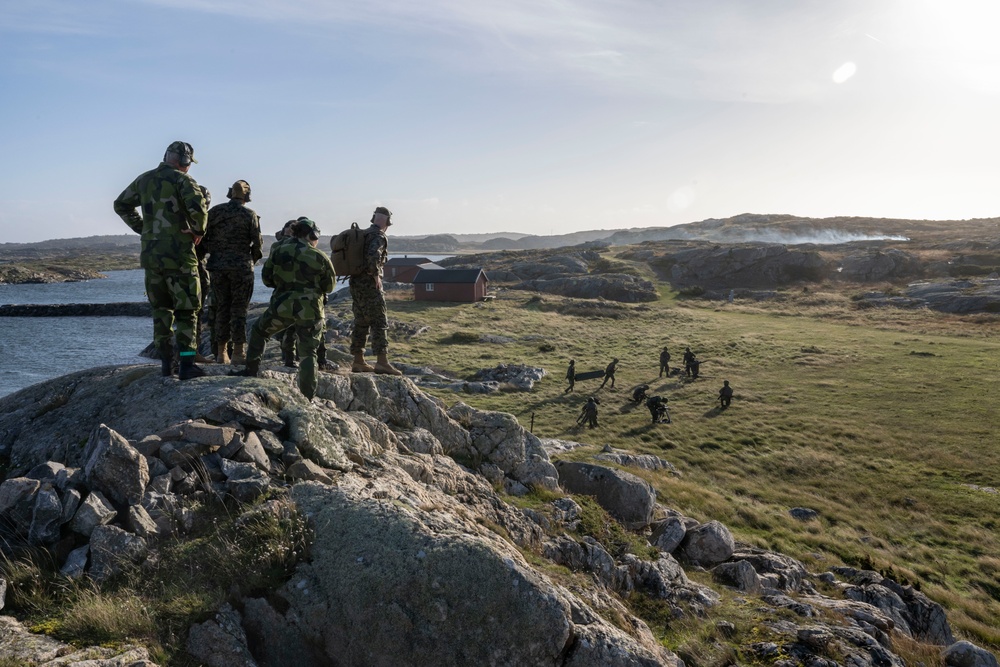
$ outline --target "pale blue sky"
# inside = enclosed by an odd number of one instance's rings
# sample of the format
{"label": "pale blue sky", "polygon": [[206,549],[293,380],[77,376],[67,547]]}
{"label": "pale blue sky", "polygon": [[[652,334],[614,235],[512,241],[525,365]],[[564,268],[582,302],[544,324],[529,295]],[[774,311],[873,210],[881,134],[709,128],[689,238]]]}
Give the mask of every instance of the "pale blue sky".
{"label": "pale blue sky", "polygon": [[544,234],[584,229],[665,226],[746,212],[946,219],[996,216],[1000,117],[1000,3],[990,0],[440,0],[368,2],[228,0],[0,0],[0,243],[129,232],[110,207],[117,194],[140,172],[155,167],[171,140],[192,142],[199,163],[189,172],[221,202],[230,183],[248,180],[266,233],[291,217],[308,214],[327,234],[367,218],[375,204],[393,209],[396,234],[511,231]]}

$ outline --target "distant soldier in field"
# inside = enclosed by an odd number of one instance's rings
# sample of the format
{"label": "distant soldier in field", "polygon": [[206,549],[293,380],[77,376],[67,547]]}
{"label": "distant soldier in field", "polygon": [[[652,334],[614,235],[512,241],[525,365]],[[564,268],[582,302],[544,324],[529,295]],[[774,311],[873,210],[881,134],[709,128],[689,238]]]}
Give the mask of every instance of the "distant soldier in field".
{"label": "distant soldier in field", "polygon": [[609,379],[611,382],[611,389],[614,389],[615,385],[615,375],[619,361],[618,358],[614,358],[610,364],[606,368],[603,382],[600,388],[603,388]]}
{"label": "distant soldier in field", "polygon": [[685,367],[685,375],[690,376],[691,374],[691,363],[695,358],[695,354],[691,351],[690,347],[686,347],[685,352],[683,356],[683,360]]}
{"label": "distant soldier in field", "polygon": [[[191,144],[175,141],[169,145],[159,166],[138,176],[114,201],[114,210],[133,231],[141,234],[141,265],[145,272],[145,288],[153,313],[154,344],[161,356],[161,372],[165,377],[172,374],[173,342],[175,336],[179,357],[178,378],[185,380],[205,375],[194,362],[197,351],[198,312],[201,306],[201,296],[196,249],[205,233],[207,222],[207,205],[203,190],[188,173],[192,163],[196,163]],[[135,210],[141,206],[141,217]]]}
{"label": "distant soldier in field", "polygon": [[660,396],[652,396],[647,399],[646,405],[650,412],[653,424],[664,422],[671,423],[667,406],[667,399]]}
{"label": "distant soldier in field", "polygon": [[581,413],[577,420],[577,424],[580,425],[587,424],[589,428],[594,428],[598,426],[598,400],[594,397],[590,397],[582,408]]}
{"label": "distant soldier in field", "polygon": [[659,377],[663,377],[665,373],[668,378],[670,374],[669,363],[671,356],[667,347],[663,347],[663,348],[659,355],[660,371]]}
{"label": "distant soldier in field", "polygon": [[568,368],[566,374],[566,378],[568,382],[568,386],[565,390],[564,393],[572,392],[575,384],[575,360],[570,360]]}
{"label": "distant soldier in field", "polygon": [[[362,274],[350,277],[349,284],[353,304],[354,324],[350,349],[353,355],[352,372],[373,372],[398,376],[403,374],[389,363],[387,356],[388,346],[387,332],[388,328],[387,313],[382,282],[383,268],[387,260],[387,243],[386,232],[391,223],[392,214],[385,206],[378,206],[371,217],[371,225],[365,233],[365,250],[366,266]],[[374,367],[366,363],[364,353],[370,331],[371,346],[378,359]]]}
{"label": "distant soldier in field", "polygon": [[211,208],[208,213],[208,224],[204,244],[209,254],[208,267],[211,276],[213,308],[215,312],[216,362],[223,364],[229,363],[228,344],[233,343],[232,364],[242,365],[246,362],[247,311],[254,289],[254,264],[261,259],[263,242],[257,214],[245,205],[251,201],[251,188],[245,180],[237,180],[229,189],[227,202]]}
{"label": "distant soldier in field", "polygon": [[728,408],[731,404],[732,397],[734,392],[728,380],[724,380],[723,387],[719,391],[719,400],[721,409]]}
{"label": "distant soldier in field", "polygon": [[638,405],[647,399],[647,392],[649,388],[649,384],[643,384],[638,387],[633,391],[632,398],[633,402]]}
{"label": "distant soldier in field", "polygon": [[696,379],[699,377],[700,369],[700,365],[701,361],[695,356],[693,354],[689,363],[689,367],[692,379]]}
{"label": "distant soldier in field", "polygon": [[274,289],[267,311],[256,321],[251,329],[245,370],[234,374],[245,376],[258,375],[267,337],[293,326],[302,358],[298,380],[299,390],[309,399],[313,398],[317,385],[316,369],[318,364],[316,352],[323,334],[324,309],[322,297],[334,289],[335,274],[329,258],[316,248],[320,233],[316,223],[306,217],[300,217],[291,229],[292,238],[274,246],[263,267],[262,278],[264,284]]}

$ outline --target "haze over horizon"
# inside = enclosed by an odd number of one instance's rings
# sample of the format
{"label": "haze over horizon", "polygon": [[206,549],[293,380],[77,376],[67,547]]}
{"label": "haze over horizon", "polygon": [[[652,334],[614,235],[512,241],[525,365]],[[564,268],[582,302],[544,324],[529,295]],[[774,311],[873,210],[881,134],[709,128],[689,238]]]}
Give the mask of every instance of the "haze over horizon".
{"label": "haze over horizon", "polygon": [[986,0],[786,0],[646,3],[635,0],[424,2],[416,5],[376,0],[361,5],[315,0],[93,0],[0,1],[0,151],[0,243],[130,233],[110,203],[137,174],[156,166],[171,140],[189,141],[199,162],[189,172],[221,202],[234,179],[249,180],[265,234],[292,216],[310,215],[328,236],[355,221],[364,222],[378,203],[392,208],[397,235],[510,232],[550,235],[582,230],[668,226],[747,212],[949,220],[1000,216],[993,193],[1000,171],[993,158],[1000,150],[1000,43],[992,36],[1000,4]]}

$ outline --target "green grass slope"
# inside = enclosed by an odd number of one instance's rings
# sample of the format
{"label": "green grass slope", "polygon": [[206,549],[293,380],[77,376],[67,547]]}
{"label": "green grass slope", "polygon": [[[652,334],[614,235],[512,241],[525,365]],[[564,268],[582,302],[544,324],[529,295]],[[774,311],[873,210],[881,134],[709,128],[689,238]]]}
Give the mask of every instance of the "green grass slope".
{"label": "green grass slope", "polygon": [[[504,362],[541,366],[550,373],[531,391],[478,395],[437,392],[449,405],[460,399],[478,408],[511,412],[538,436],[574,440],[591,445],[578,455],[589,455],[605,445],[661,456],[676,465],[682,475],[643,473],[657,488],[662,503],[701,520],[718,519],[730,527],[739,540],[795,556],[816,572],[841,563],[888,571],[899,581],[911,581],[946,608],[955,632],[983,645],[1000,648],[1000,515],[997,392],[992,381],[1000,368],[999,320],[990,315],[962,319],[923,311],[859,310],[840,286],[788,292],[773,302],[724,304],[677,299],[660,283],[664,298],[652,304],[591,309],[560,297],[502,290],[494,301],[478,304],[426,304],[400,297],[390,303],[390,318],[431,328],[421,336],[391,344],[391,357],[469,377],[477,370]],[[564,394],[566,365],[574,357],[578,372],[604,367],[614,357],[621,359],[616,390],[598,390],[601,380],[578,382],[575,393]],[[678,364],[687,345],[703,360],[698,381],[658,377],[658,352],[666,344]],[[673,424],[651,425],[647,409],[630,404],[631,389],[642,382],[669,398]],[[574,421],[588,395],[601,397],[599,429],[579,428]],[[731,409],[719,411],[716,392],[727,378],[737,391]],[[820,519],[804,522],[791,518],[788,509],[801,506],[819,511]],[[481,333],[514,338],[508,344],[478,343]]]}

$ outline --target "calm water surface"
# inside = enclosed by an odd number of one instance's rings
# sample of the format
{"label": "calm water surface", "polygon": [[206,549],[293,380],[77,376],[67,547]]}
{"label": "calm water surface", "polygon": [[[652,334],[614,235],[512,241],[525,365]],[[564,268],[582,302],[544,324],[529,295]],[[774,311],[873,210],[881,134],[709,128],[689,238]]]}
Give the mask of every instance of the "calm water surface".
{"label": "calm water surface", "polygon": [[[119,317],[0,317],[0,397],[42,381],[95,366],[160,362],[137,356],[152,340],[152,322],[150,318]],[[143,270],[106,271],[107,278],[73,283],[14,285],[0,285],[0,304],[116,303],[146,301]],[[267,302],[272,290],[262,284],[258,265],[253,302]],[[435,262],[448,255],[423,255]]]}

